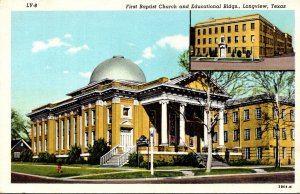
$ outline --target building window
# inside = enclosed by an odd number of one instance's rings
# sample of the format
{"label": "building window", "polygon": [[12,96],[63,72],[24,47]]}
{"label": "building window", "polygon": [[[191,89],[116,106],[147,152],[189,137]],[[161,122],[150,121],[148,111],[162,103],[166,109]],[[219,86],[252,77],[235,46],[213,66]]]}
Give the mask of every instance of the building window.
{"label": "building window", "polygon": [[261,108],[256,108],[256,119],[261,119],[262,115]]}
{"label": "building window", "polygon": [[200,31],[202,30],[198,29],[198,35],[200,35]]}
{"label": "building window", "polygon": [[251,23],[251,30],[254,30],[255,28],[255,23]]}
{"label": "building window", "polygon": [[244,152],[244,159],[250,159],[250,147],[245,147]]}
{"label": "building window", "polygon": [[221,29],[221,33],[224,33],[224,26],[222,26]]}
{"label": "building window", "polygon": [[238,122],[238,112],[236,111],[234,112],[233,113],[233,122]]}
{"label": "building window", "polygon": [[71,148],[70,147],[70,120],[68,117],[67,122],[67,149]]}
{"label": "building window", "polygon": [[227,52],[230,53],[231,53],[231,47],[227,47]]}
{"label": "building window", "polygon": [[209,34],[212,34],[212,28],[209,28]]}
{"label": "building window", "polygon": [[213,43],[212,42],[211,38],[209,38],[209,44]]}
{"label": "building window", "polygon": [[223,116],[224,124],[227,124],[227,113],[224,113]]}
{"label": "building window", "polygon": [[228,131],[224,131],[224,142],[228,142]]}
{"label": "building window", "polygon": [[286,140],[284,139],[286,139],[286,129],[284,128],[282,128],[282,139]]}
{"label": "building window", "polygon": [[112,144],[112,131],[110,130],[109,129],[107,135],[108,143],[107,141],[108,145],[110,145]]}
{"label": "building window", "polygon": [[206,35],[206,29],[203,29],[203,35]]}
{"label": "building window", "polygon": [[227,38],[227,43],[231,43],[231,37],[229,35]]}
{"label": "building window", "polygon": [[246,121],[250,119],[249,110],[244,110],[244,121]]}
{"label": "building window", "polygon": [[242,39],[243,43],[246,43],[246,36],[244,36],[246,35],[242,36]]}
{"label": "building window", "polygon": [[96,122],[96,117],[95,110],[92,110],[92,126],[95,126]]}
{"label": "building window", "polygon": [[215,43],[218,44],[218,38],[215,38]]}
{"label": "building window", "polygon": [[47,123],[45,123],[44,126],[44,135],[47,135]]}
{"label": "building window", "polygon": [[282,109],[282,119],[285,120],[286,118],[286,110],[284,109]]}
{"label": "building window", "polygon": [[62,135],[61,142],[62,145],[61,146],[63,151],[64,147],[64,122],[62,119],[61,124],[61,131]]}
{"label": "building window", "polygon": [[200,44],[200,39],[197,39],[197,43]]}
{"label": "building window", "polygon": [[43,141],[39,140],[39,150],[41,153],[42,149],[42,142]]}
{"label": "building window", "polygon": [[194,147],[194,132],[192,129],[190,132],[189,141],[189,145],[190,147]]}
{"label": "building window", "polygon": [[89,122],[88,111],[85,111],[85,126],[86,128],[89,124]]}
{"label": "building window", "polygon": [[203,44],[206,44],[206,38],[203,38]]}
{"label": "building window", "polygon": [[203,48],[203,54],[206,54],[206,48]]}
{"label": "building window", "polygon": [[294,121],[294,110],[290,110],[290,120],[293,121]]}
{"label": "building window", "polygon": [[243,24],[242,28],[244,32],[245,30],[246,32],[246,24]]}
{"label": "building window", "polygon": [[294,158],[295,156],[295,151],[294,147],[291,147],[291,158]]}
{"label": "building window", "polygon": [[108,124],[111,124],[112,122],[112,109],[113,108],[109,107],[107,109],[107,120]]}
{"label": "building window", "polygon": [[218,27],[215,27],[215,34],[218,34]]}
{"label": "building window", "polygon": [[278,109],[275,107],[273,107],[273,117],[274,119],[278,117]]}
{"label": "building window", "polygon": [[227,29],[228,33],[232,32],[231,31],[231,26],[228,26]]}
{"label": "building window", "polygon": [[129,106],[123,106],[122,104],[122,117],[125,118],[131,118],[131,107]]}
{"label": "building window", "polygon": [[85,142],[84,140],[85,144],[85,147],[88,147],[88,132],[85,132]]}
{"label": "building window", "polygon": [[260,127],[256,129],[256,139],[261,139],[262,137],[262,131]]}
{"label": "building window", "polygon": [[277,152],[277,147],[273,147],[273,157],[276,158]]}
{"label": "building window", "polygon": [[36,125],[34,125],[34,137],[36,137],[37,131]]}
{"label": "building window", "polygon": [[235,32],[238,32],[238,25],[235,25]]}
{"label": "building window", "polygon": [[74,126],[73,131],[73,137],[74,145],[76,145],[76,141],[77,131],[77,122],[76,118],[73,118],[73,128]]}
{"label": "building window", "polygon": [[57,120],[56,122],[56,152],[59,148],[59,126],[57,125],[59,125]]}
{"label": "building window", "polygon": [[255,40],[255,36],[253,35],[251,35],[251,42],[253,43]]}
{"label": "building window", "polygon": [[260,160],[262,159],[262,147],[257,147],[257,154],[256,152],[257,156],[257,159]]}
{"label": "building window", "polygon": [[44,143],[44,148],[46,152],[47,150],[47,140],[45,138]]}
{"label": "building window", "polygon": [[42,124],[40,124],[39,127],[39,136],[42,136]]}
{"label": "building window", "polygon": [[[276,139],[277,133],[277,131],[275,127],[273,129],[273,138]],[[278,137],[279,139],[279,135],[278,133]]]}
{"label": "building window", "polygon": [[245,129],[244,134],[244,140],[250,140],[250,129]]}
{"label": "building window", "polygon": [[242,53],[245,54],[246,52],[246,47],[242,47]]}
{"label": "building window", "polygon": [[295,138],[295,133],[294,129],[291,129],[291,139],[294,140]]}
{"label": "building window", "polygon": [[34,140],[34,152],[36,152],[36,142]]}
{"label": "building window", "polygon": [[213,135],[213,139],[212,137],[213,143],[216,143],[217,141],[217,136],[218,138],[217,134],[218,136],[217,132],[214,132]]}
{"label": "building window", "polygon": [[285,158],[286,158],[286,147],[283,147],[282,150],[282,157]]}
{"label": "building window", "polygon": [[239,37],[237,36],[235,36],[235,43],[238,43],[239,39]]}
{"label": "building window", "polygon": [[92,131],[92,144],[91,144],[93,147],[95,140],[95,131]]}
{"label": "building window", "polygon": [[240,140],[239,139],[239,130],[234,130],[233,136],[233,140],[236,141]]}

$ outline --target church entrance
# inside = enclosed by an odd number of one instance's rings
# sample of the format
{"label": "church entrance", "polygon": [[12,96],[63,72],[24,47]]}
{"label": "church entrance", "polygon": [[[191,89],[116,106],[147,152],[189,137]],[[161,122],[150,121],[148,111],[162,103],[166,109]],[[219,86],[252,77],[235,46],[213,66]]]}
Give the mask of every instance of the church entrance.
{"label": "church entrance", "polygon": [[120,146],[123,150],[123,152],[125,152],[129,150],[133,145],[133,130],[134,129],[130,128],[121,127],[120,132]]}

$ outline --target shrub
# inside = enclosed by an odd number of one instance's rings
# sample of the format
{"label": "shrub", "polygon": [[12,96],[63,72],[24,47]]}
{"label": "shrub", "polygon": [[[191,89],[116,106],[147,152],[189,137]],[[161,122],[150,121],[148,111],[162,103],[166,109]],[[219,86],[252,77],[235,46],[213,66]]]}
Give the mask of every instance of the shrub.
{"label": "shrub", "polygon": [[259,165],[261,164],[260,160],[253,161],[245,159],[239,159],[237,160],[231,160],[228,164],[231,166],[236,166],[251,165]]}
{"label": "shrub", "polygon": [[50,163],[54,163],[56,162],[56,158],[54,154],[50,154],[47,152],[40,152],[39,155],[39,159],[38,157],[37,162],[43,162]]}
{"label": "shrub", "polygon": [[233,49],[231,56],[231,57],[235,57],[235,53]]}
{"label": "shrub", "polygon": [[250,50],[247,50],[246,53],[246,58],[250,58],[251,53]]}
{"label": "shrub", "polygon": [[20,154],[20,160],[24,162],[31,162],[33,158],[33,155],[31,150],[23,150]]}
{"label": "shrub", "polygon": [[81,149],[76,143],[73,147],[72,145],[71,148],[69,152],[69,163],[73,163],[71,164],[77,163],[81,163],[80,155],[81,153]]}
{"label": "shrub", "polygon": [[237,52],[237,56],[240,58],[242,55],[242,53],[239,49]]}
{"label": "shrub", "polygon": [[90,154],[90,158],[89,156],[88,162],[91,164],[99,164],[100,157],[107,153],[110,149],[110,148],[111,147],[107,146],[107,142],[102,138],[95,141],[93,146],[89,145],[88,151]]}
{"label": "shrub", "polygon": [[[138,153],[134,152],[130,154],[128,159],[129,161],[128,160],[128,165],[132,167],[137,167],[138,165],[137,154]],[[145,163],[148,164],[145,162],[144,161],[144,159],[142,155],[139,155],[139,163],[141,168],[142,165],[140,164],[145,164]]]}

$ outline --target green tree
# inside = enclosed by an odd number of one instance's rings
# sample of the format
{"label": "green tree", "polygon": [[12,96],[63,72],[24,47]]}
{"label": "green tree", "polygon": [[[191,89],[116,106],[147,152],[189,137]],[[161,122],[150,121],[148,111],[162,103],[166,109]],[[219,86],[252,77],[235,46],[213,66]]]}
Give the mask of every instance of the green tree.
{"label": "green tree", "polygon": [[182,52],[179,56],[179,60],[178,62],[180,66],[184,69],[184,73],[185,72],[189,71],[189,64],[190,66],[189,61],[189,50],[186,50]]}
{"label": "green tree", "polygon": [[29,122],[27,122],[17,110],[13,109],[11,109],[11,139],[14,140],[22,138],[26,141],[27,141],[30,139],[28,130],[30,127]]}
{"label": "green tree", "polygon": [[71,148],[69,152],[69,162],[72,163],[81,163],[82,160],[80,156],[81,152],[81,148],[76,144],[73,146],[71,146]]}
{"label": "green tree", "polygon": [[91,164],[99,164],[100,158],[102,156],[107,153],[110,149],[110,147],[108,146],[106,141],[102,138],[95,141],[93,146],[89,145],[88,152],[90,153],[89,162]]}

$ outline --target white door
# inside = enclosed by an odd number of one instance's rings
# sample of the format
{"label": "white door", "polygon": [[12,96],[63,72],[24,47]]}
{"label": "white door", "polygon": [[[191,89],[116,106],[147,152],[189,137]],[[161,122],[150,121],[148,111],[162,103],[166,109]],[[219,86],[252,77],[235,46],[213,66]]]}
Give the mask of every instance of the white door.
{"label": "white door", "polygon": [[224,58],[226,57],[226,47],[222,45],[220,48],[221,52],[221,57]]}
{"label": "white door", "polygon": [[133,130],[129,128],[121,128],[120,139],[120,147],[124,148],[123,149],[123,153],[124,152],[128,151],[132,146],[133,144]]}

